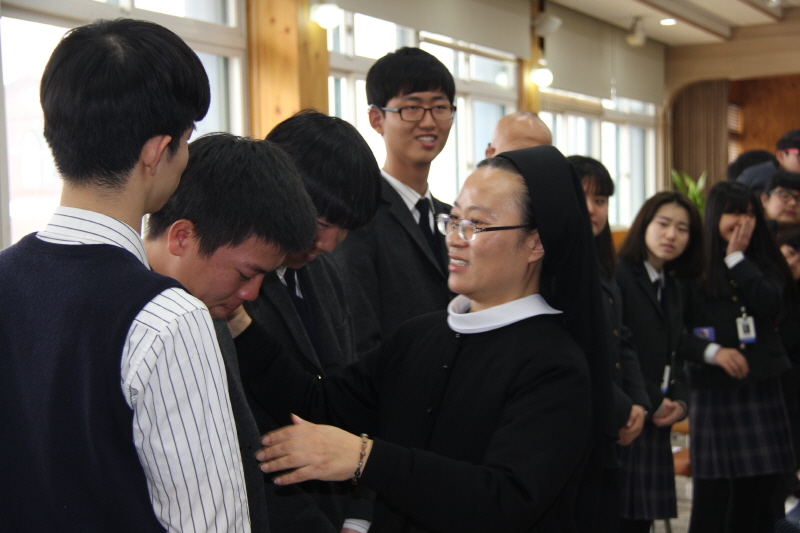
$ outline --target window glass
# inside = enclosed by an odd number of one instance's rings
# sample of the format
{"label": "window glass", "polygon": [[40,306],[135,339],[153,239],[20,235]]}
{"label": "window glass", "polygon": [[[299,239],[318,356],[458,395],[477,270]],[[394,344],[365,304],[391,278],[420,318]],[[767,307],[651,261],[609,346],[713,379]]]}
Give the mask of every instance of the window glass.
{"label": "window glass", "polygon": [[375,59],[381,58],[388,53],[394,51],[406,44],[404,29],[394,23],[360,14],[354,14],[354,37],[355,55]]}
{"label": "window glass", "polygon": [[136,8],[147,10],[179,17],[183,17],[213,23],[226,25],[232,23],[229,19],[228,13],[229,11],[228,0],[135,0],[134,4]]}
{"label": "window glass", "polygon": [[493,83],[505,87],[511,87],[515,71],[513,64],[505,61],[501,61],[477,55],[471,55],[471,70],[470,74],[472,79]]}
{"label": "window glass", "polygon": [[42,229],[59,203],[62,185],[43,133],[43,120],[39,97],[39,84],[43,70],[53,50],[68,28],[30,22],[6,17],[0,17],[0,31],[5,99],[6,132],[9,175],[9,206],[12,243],[27,234]]}
{"label": "window glass", "polygon": [[[39,97],[39,85],[44,68],[53,50],[68,28],[4,17],[0,17],[0,30],[5,98],[6,131],[9,175],[9,208],[12,244],[28,233],[43,229],[59,202],[62,184],[43,134],[43,118]],[[199,52],[198,55],[208,74],[211,88],[211,106],[205,118],[196,125],[195,138],[205,133],[230,130],[229,57]]]}
{"label": "window glass", "polygon": [[433,55],[444,64],[455,78],[461,77],[458,61],[458,52],[450,48],[430,43],[422,42],[419,47]]}
{"label": "window glass", "polygon": [[492,135],[495,127],[499,120],[507,114],[506,105],[478,100],[473,100],[473,107],[474,135],[474,148],[472,164],[474,167],[479,162],[485,158],[485,151],[492,139]]}
{"label": "window glass", "polygon": [[197,54],[205,69],[208,77],[211,90],[211,102],[208,112],[202,121],[196,124],[196,130],[192,137],[196,138],[203,134],[213,132],[230,132],[230,107],[231,99],[229,93],[229,67],[230,61],[229,57],[199,52]]}

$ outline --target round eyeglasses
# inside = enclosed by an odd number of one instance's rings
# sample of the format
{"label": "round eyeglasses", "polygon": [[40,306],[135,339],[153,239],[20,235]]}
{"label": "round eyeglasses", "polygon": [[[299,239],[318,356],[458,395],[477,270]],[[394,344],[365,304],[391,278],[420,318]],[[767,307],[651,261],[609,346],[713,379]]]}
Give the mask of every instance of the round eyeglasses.
{"label": "round eyeglasses", "polygon": [[772,190],[769,194],[775,194],[783,203],[787,203],[793,199],[796,204],[800,204],[800,191],[789,191],[781,188],[777,188]]}
{"label": "round eyeglasses", "polygon": [[453,118],[456,111],[456,106],[448,105],[439,105],[428,108],[420,106],[409,106],[398,108],[381,107],[372,105],[378,109],[389,112],[398,113],[402,121],[408,121],[417,122],[423,120],[426,112],[430,111],[434,120],[441,121],[449,120]]}
{"label": "round eyeglasses", "polygon": [[477,234],[483,232],[525,228],[523,225],[511,226],[502,226],[476,227],[474,223],[465,219],[458,219],[446,214],[440,214],[436,216],[437,230],[444,235],[450,235],[457,227],[457,232],[461,239],[466,241],[470,241],[474,240]]}

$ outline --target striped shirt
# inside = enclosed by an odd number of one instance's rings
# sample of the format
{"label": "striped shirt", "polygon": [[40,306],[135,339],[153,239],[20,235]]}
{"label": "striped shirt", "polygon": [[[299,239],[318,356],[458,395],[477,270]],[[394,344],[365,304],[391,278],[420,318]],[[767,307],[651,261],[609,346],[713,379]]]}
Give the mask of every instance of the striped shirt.
{"label": "striped shirt", "polygon": [[[123,349],[120,372],[121,391],[133,412],[133,434],[138,457],[147,478],[149,494],[156,517],[168,532],[250,532],[250,520],[238,441],[228,394],[226,374],[210,316],[202,303],[181,289],[169,288],[156,296],[140,311],[131,325]],[[128,250],[149,268],[141,237],[132,227],[105,215],[76,208],[59,207],[45,229],[36,236],[46,242],[67,245],[109,244]]]}

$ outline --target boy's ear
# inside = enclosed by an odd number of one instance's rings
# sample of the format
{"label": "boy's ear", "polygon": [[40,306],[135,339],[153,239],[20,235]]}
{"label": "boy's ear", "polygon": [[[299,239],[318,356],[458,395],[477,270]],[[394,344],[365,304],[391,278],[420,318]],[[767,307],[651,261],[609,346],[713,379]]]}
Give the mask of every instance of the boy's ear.
{"label": "boy's ear", "polygon": [[140,158],[146,169],[148,175],[154,176],[158,169],[158,165],[162,160],[162,158],[168,157],[167,147],[172,140],[172,137],[168,135],[160,135],[149,138],[142,149]]}
{"label": "boy's ear", "polygon": [[375,107],[369,107],[369,122],[371,126],[375,131],[381,135],[385,134],[384,133],[383,126],[383,122],[385,119],[385,112]]}
{"label": "boy's ear", "polygon": [[170,253],[174,256],[182,256],[192,249],[196,249],[198,245],[194,223],[186,219],[180,219],[172,224],[167,232],[167,246]]}

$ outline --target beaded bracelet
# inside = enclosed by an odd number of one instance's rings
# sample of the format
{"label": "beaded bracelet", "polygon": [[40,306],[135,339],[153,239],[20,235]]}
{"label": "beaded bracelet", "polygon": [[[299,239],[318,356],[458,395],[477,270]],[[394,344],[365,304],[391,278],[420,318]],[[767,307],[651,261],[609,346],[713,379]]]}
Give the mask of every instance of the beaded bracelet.
{"label": "beaded bracelet", "polygon": [[366,433],[362,433],[360,436],[362,440],[362,445],[359,458],[358,464],[355,470],[352,480],[353,485],[357,485],[358,481],[362,474],[362,469],[364,458],[366,455],[366,451],[368,439],[368,435]]}

